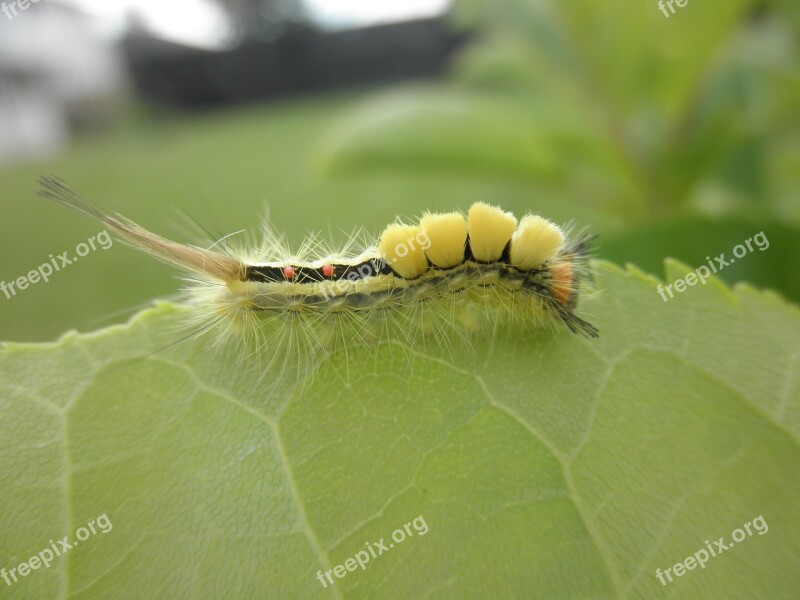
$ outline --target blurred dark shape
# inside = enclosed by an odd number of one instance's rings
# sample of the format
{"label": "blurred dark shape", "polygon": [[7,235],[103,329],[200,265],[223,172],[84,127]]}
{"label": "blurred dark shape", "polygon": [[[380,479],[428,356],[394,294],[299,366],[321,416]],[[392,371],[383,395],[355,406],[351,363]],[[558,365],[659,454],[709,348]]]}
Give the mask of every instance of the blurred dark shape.
{"label": "blurred dark shape", "polygon": [[303,3],[296,0],[218,0],[219,4],[223,6],[231,15],[240,36],[245,39],[259,39],[263,40],[276,39],[281,35],[293,24],[308,22],[310,17]]}
{"label": "blurred dark shape", "polygon": [[448,60],[465,42],[467,34],[452,32],[444,18],[438,17],[371,27],[332,32],[323,32],[303,24],[285,20],[283,34],[274,39],[258,39],[256,35],[246,36],[237,47],[221,51],[211,51],[187,47],[155,38],[142,32],[130,33],[122,43],[132,78],[141,96],[157,105],[183,109],[209,108],[291,95],[383,83],[414,78],[438,76],[445,71]]}

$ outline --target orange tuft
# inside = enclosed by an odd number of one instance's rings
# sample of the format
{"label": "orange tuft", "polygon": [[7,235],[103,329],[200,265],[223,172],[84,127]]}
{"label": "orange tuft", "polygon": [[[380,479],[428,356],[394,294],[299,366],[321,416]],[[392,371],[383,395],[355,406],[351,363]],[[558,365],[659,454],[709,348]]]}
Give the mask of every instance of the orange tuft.
{"label": "orange tuft", "polygon": [[552,269],[551,290],[554,299],[560,303],[566,305],[570,299],[573,289],[573,276],[571,264],[566,262],[555,265]]}

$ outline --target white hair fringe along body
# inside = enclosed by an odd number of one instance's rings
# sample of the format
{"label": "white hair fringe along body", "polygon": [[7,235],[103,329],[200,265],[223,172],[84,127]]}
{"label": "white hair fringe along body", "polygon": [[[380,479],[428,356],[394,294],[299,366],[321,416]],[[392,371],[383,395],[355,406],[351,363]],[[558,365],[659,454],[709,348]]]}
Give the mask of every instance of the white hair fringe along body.
{"label": "white hair fringe along body", "polygon": [[583,283],[588,277],[587,259],[592,238],[584,235],[571,242],[559,226],[537,215],[525,215],[519,222],[513,214],[484,203],[474,203],[467,213],[425,214],[417,224],[391,223],[374,245],[366,245],[361,252],[345,251],[327,254],[318,240],[306,240],[304,256],[290,255],[284,240],[265,225],[265,240],[256,250],[234,251],[223,238],[207,249],[166,240],[118,214],[105,213],[55,177],[43,177],[40,195],[97,219],[127,243],[191,274],[187,279],[188,303],[196,308],[193,326],[196,333],[214,331],[218,341],[233,339],[270,364],[292,354],[302,362],[321,351],[332,350],[355,343],[394,339],[415,345],[430,340],[447,345],[480,330],[492,333],[506,322],[525,327],[566,327],[573,332],[596,338],[597,328],[574,314]]}

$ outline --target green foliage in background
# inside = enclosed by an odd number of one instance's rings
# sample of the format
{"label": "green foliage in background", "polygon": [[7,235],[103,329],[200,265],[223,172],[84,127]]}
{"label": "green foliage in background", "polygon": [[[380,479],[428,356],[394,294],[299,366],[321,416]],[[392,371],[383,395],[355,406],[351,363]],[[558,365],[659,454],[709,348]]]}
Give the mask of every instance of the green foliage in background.
{"label": "green foliage in background", "polygon": [[[209,344],[179,345],[154,355],[180,310],[167,304],[139,315],[131,324],[88,336],[70,335],[53,345],[8,346],[0,355],[0,455],[3,461],[0,566],[13,566],[102,513],[108,516],[114,529],[89,538],[45,570],[36,571],[3,591],[3,598],[466,598],[791,598],[800,585],[796,539],[800,536],[800,410],[797,377],[800,312],[777,297],[742,285],[731,291],[715,281],[665,305],[655,299],[656,279],[601,263],[598,267],[599,296],[587,305],[603,335],[594,341],[567,334],[503,332],[502,343],[455,349],[451,358],[390,345],[329,357],[311,382],[289,381],[277,394],[232,354],[220,353]],[[654,575],[761,514],[769,527],[664,588]],[[421,514],[429,532],[408,539],[325,590],[315,576],[383,538]],[[670,264],[667,276],[684,274],[687,265]]]}
{"label": "green foliage in background", "polygon": [[[608,232],[600,241],[600,256],[622,263],[629,261],[657,271],[664,256],[674,256],[694,265],[704,264],[705,256],[727,251],[760,231],[781,239],[765,256],[751,257],[720,275],[730,282],[746,279],[776,289],[797,301],[800,295],[793,270],[776,268],[783,257],[800,256],[800,23],[796,11],[742,0],[727,2],[692,2],[666,19],[655,2],[510,0],[463,0],[457,3],[457,22],[478,32],[475,40],[456,58],[448,84],[384,94],[353,108],[330,137],[321,154],[321,162],[330,174],[404,171],[411,178],[433,171],[477,181],[514,179],[530,182],[530,208],[544,212],[537,202],[542,195],[565,206],[621,221],[625,226]],[[668,242],[651,245],[653,237]]]}

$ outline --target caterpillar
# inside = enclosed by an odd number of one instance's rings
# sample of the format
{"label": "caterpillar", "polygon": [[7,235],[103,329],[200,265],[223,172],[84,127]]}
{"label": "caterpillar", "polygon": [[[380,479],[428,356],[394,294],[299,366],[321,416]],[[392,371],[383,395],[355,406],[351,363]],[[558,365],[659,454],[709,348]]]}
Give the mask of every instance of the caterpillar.
{"label": "caterpillar", "polygon": [[293,353],[301,358],[298,364],[322,351],[336,350],[351,343],[398,337],[412,344],[431,338],[447,342],[480,330],[494,331],[498,326],[509,323],[529,327],[565,326],[569,331],[591,338],[599,334],[595,327],[575,314],[589,270],[587,264],[593,237],[583,233],[570,242],[567,231],[539,215],[527,214],[518,221],[513,214],[480,201],[472,205],[466,213],[425,213],[415,224],[398,221],[387,226],[375,243],[331,253],[315,238],[307,240],[301,253],[291,254],[285,240],[265,224],[263,243],[237,249],[227,236],[206,247],[177,243],[149,231],[121,215],[108,213],[78,194],[62,180],[49,176],[40,178],[40,196],[83,213],[99,221],[123,241],[187,273],[186,302],[193,307],[195,333],[215,330],[218,340],[239,339],[259,355],[268,354],[268,365]]}

